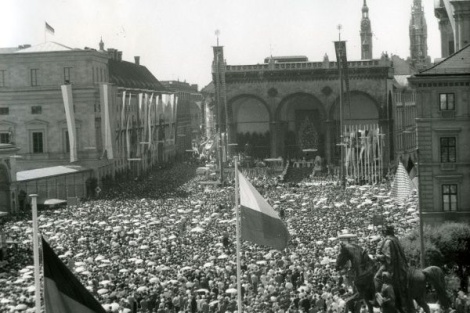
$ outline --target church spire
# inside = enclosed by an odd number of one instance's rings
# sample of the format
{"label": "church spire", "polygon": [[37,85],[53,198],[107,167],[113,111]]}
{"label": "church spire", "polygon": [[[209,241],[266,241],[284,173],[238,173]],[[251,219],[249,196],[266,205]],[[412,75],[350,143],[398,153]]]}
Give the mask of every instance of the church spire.
{"label": "church spire", "polygon": [[372,59],[372,37],[371,24],[369,18],[369,9],[367,5],[366,0],[364,0],[362,11],[361,28],[360,32],[361,42],[361,59]]}
{"label": "church spire", "polygon": [[410,43],[410,55],[411,63],[418,69],[424,69],[430,62],[427,52],[427,26],[421,0],[413,0],[413,4],[411,12],[411,18],[409,27]]}

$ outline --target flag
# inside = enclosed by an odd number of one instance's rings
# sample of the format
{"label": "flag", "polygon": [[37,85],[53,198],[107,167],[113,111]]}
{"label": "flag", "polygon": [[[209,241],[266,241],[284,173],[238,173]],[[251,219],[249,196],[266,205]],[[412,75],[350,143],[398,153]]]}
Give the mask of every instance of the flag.
{"label": "flag", "polygon": [[410,194],[414,186],[405,168],[400,161],[398,167],[392,187],[391,192],[391,197],[393,197],[399,201],[405,200]]}
{"label": "flag", "polygon": [[52,28],[46,21],[45,23],[45,27],[46,31],[50,32],[50,33],[54,34],[55,32],[54,28]]}
{"label": "flag", "polygon": [[414,163],[410,158],[408,161],[407,167],[407,171],[409,174],[409,176],[413,183],[415,189],[416,188],[418,191],[418,176],[417,169]]}
{"label": "flag", "polygon": [[250,241],[259,245],[263,245],[271,247],[275,249],[282,250],[286,247],[289,239],[289,234],[287,228],[276,212],[241,173],[238,171],[239,179],[240,200],[241,210],[241,239]]}
{"label": "flag", "polygon": [[44,271],[44,291],[45,313],[70,313],[74,312],[89,313],[104,313],[106,312],[102,306],[84,286],[79,281],[67,267],[58,257],[51,248],[46,241],[42,238],[43,261]]}

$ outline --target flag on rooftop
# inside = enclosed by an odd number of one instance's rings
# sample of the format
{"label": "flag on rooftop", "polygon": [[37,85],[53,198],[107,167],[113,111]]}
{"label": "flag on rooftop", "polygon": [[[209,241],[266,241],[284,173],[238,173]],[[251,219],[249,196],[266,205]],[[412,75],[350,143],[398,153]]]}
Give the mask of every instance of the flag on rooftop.
{"label": "flag on rooftop", "polygon": [[47,31],[53,34],[55,33],[55,32],[54,28],[50,26],[47,22],[45,22],[45,26],[46,30]]}
{"label": "flag on rooftop", "polygon": [[414,187],[414,186],[405,168],[401,162],[399,163],[391,191],[391,196],[399,201],[402,201],[409,197]]}
{"label": "flag on rooftop", "polygon": [[241,209],[241,238],[254,243],[271,247],[275,249],[282,250],[286,247],[289,239],[289,234],[286,226],[280,218],[278,214],[257,191],[245,177],[242,173],[238,172],[239,178],[240,201]]}
{"label": "flag on rooftop", "polygon": [[57,256],[47,242],[42,238],[43,263],[44,269],[44,291],[45,313],[72,313],[76,312],[85,313],[104,313],[106,312],[102,306],[84,286],[79,281],[63,262]]}

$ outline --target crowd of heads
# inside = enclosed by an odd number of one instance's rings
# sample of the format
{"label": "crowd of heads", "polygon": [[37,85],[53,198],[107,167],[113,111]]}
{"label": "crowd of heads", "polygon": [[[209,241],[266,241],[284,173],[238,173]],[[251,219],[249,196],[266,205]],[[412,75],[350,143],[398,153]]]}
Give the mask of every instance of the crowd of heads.
{"label": "crowd of heads", "polygon": [[[195,175],[195,165],[180,164],[151,173],[143,180],[121,182],[102,192],[99,199],[85,201],[76,206],[39,212],[39,229],[54,251],[104,307],[111,312],[233,312],[237,310],[237,286],[235,234],[234,185],[220,187],[201,184],[203,177]],[[380,230],[372,224],[373,215],[380,215],[393,224],[399,235],[417,224],[416,196],[412,196],[406,203],[397,203],[387,195],[390,187],[388,183],[372,186],[350,186],[345,189],[335,181],[307,180],[298,184],[279,183],[275,176],[265,176],[258,173],[246,175],[262,195],[283,217],[291,236],[288,247],[282,252],[242,241],[241,270],[243,312],[341,312],[352,289],[347,280],[335,270],[335,260],[338,253],[338,235],[345,233],[356,233],[360,245],[373,254],[380,239]],[[34,303],[34,285],[32,239],[32,224],[30,216],[16,216],[6,223],[5,230],[10,242],[7,261],[0,275],[0,311],[32,310]]]}

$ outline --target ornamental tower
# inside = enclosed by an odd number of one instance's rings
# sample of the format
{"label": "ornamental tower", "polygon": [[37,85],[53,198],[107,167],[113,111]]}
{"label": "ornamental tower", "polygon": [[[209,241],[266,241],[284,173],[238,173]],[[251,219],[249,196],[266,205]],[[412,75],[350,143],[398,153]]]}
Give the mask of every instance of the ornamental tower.
{"label": "ornamental tower", "polygon": [[413,0],[413,4],[412,8],[410,24],[409,28],[410,40],[410,54],[411,64],[417,68],[418,70],[423,69],[430,63],[430,60],[427,53],[427,27],[421,0]]}
{"label": "ornamental tower", "polygon": [[361,32],[360,30],[361,42],[361,58],[362,60],[367,59],[372,59],[372,35],[371,26],[369,18],[369,10],[366,3],[366,0],[364,0],[364,3],[362,9]]}

